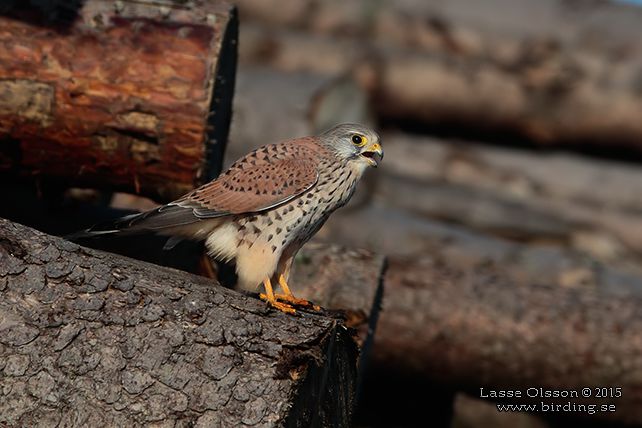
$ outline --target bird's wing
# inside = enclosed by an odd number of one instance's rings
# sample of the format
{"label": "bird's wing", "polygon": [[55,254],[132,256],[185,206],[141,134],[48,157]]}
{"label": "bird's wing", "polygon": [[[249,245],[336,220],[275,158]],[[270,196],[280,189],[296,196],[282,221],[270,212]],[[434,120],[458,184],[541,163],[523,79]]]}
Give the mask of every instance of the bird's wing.
{"label": "bird's wing", "polygon": [[260,212],[282,204],[300,195],[313,187],[318,179],[318,173],[315,162],[310,159],[281,159],[273,162],[246,167],[232,169],[217,179],[197,189],[185,197],[168,205],[189,208],[193,211],[193,215],[200,219],[212,218],[227,215]]}
{"label": "bird's wing", "polygon": [[318,172],[316,163],[309,154],[297,147],[288,151],[286,145],[275,150],[276,144],[253,152],[238,161],[218,178],[204,185],[178,200],[126,220],[126,226],[133,233],[136,229],[155,230],[191,224],[204,219],[209,219],[231,215],[260,212],[282,204],[297,197],[313,187],[318,181]]}
{"label": "bird's wing", "polygon": [[178,200],[146,212],[129,216],[104,224],[100,224],[72,236],[77,239],[100,235],[119,233],[124,234],[163,230],[189,225],[205,219],[212,219],[231,215],[260,212],[284,203],[297,197],[313,187],[318,179],[317,163],[315,159],[319,149],[313,138],[302,138],[282,143],[264,146],[250,153],[233,164],[229,169],[216,179],[191,192]]}

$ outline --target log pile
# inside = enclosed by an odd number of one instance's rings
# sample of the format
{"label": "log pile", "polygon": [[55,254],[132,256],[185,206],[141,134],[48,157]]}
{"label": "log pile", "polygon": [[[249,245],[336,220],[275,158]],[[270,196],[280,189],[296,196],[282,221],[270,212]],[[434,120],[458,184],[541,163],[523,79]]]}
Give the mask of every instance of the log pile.
{"label": "log pile", "polygon": [[[96,400],[99,405],[73,417],[81,421],[156,422],[156,417],[212,425],[223,415],[233,423],[339,425],[347,423],[361,377],[365,377],[358,423],[368,427],[460,424],[551,427],[550,422],[523,414],[501,415],[492,404],[479,402],[479,387],[502,389],[575,389],[596,386],[624,388],[622,398],[593,402],[616,405],[616,412],[580,416],[596,424],[642,424],[638,353],[642,275],[641,173],[637,165],[573,154],[484,145],[473,138],[464,141],[405,133],[398,129],[440,132],[465,137],[510,137],[510,144],[526,139],[545,147],[581,143],[585,152],[599,146],[642,154],[639,115],[642,108],[637,75],[642,59],[638,38],[640,10],[605,2],[493,0],[482,5],[466,0],[443,2],[283,2],[238,0],[243,16],[240,70],[227,164],[258,145],[319,131],[338,121],[382,122],[386,156],[381,169],[369,175],[352,202],[334,215],[319,233],[320,240],[369,250],[309,246],[295,262],[296,293],[342,313],[302,314],[303,325],[268,311],[259,301],[220,288],[206,280],[77,247],[11,224],[2,223],[0,246],[0,284],[3,338],[0,368],[12,384],[6,399],[27,403],[20,415],[7,411],[11,422],[29,424],[34,418],[62,422],[70,414],[56,406],[69,396]],[[45,229],[73,219],[92,223],[91,216],[10,202],[0,212],[20,219],[34,216]],[[242,378],[238,370],[249,370],[252,390],[238,379],[226,404],[207,406],[221,394],[213,388],[195,391],[175,380],[204,375],[206,385]],[[32,120],[43,95],[36,90],[27,102],[11,101]],[[204,315],[236,327],[199,333]],[[204,366],[208,352],[219,353],[226,374],[216,379],[219,364]],[[49,366],[23,356],[43,342],[39,351]],[[163,353],[148,360],[149,343],[162,343]],[[172,11],[175,20],[196,3],[185,2]],[[87,343],[107,349],[93,359]],[[106,187],[122,189],[103,171]],[[378,317],[381,323],[373,346],[371,332]],[[158,368],[188,366],[170,375]],[[120,278],[94,269],[119,269]],[[66,380],[66,371],[79,378],[80,386]],[[0,123],[10,109],[3,106],[0,95]],[[322,408],[317,420],[304,409]],[[15,333],[17,319],[29,328]],[[129,200],[125,208],[149,206]],[[391,255],[386,275],[382,255]],[[256,391],[271,391],[271,402]],[[58,354],[75,352],[62,362]],[[147,189],[140,193],[163,199]]]}
{"label": "log pile", "polygon": [[[443,254],[463,264],[490,261],[506,267],[520,284],[540,282],[568,287],[595,287],[615,292],[631,287],[642,293],[642,262],[640,258],[642,221],[638,213],[642,207],[635,195],[641,191],[642,172],[632,165],[561,154],[542,154],[465,143],[453,144],[434,138],[422,138],[390,133],[386,141],[386,166],[375,178],[373,201],[362,209],[338,213],[341,221],[330,224],[326,232],[329,239],[355,243],[389,255],[407,256],[428,251]],[[355,226],[366,223],[382,231],[376,237]]]}
{"label": "log pile", "polygon": [[[216,1],[197,6],[190,3],[170,6],[132,1],[109,2],[90,0],[83,3],[76,12],[68,1],[49,2],[40,9],[24,8],[17,4],[2,7],[0,43],[0,170],[14,180],[16,176],[78,187],[92,187],[126,191],[165,201],[171,200],[218,175],[229,128],[236,63],[237,18],[235,8]],[[69,18],[69,8],[76,14]]]}
{"label": "log pile", "polygon": [[[636,165],[563,153],[526,151],[516,148],[490,146],[471,141],[451,140],[393,132],[383,132],[386,158],[381,168],[365,177],[366,183],[347,207],[336,212],[320,233],[325,240],[370,249],[382,254],[406,257],[428,252],[442,253],[461,264],[492,261],[515,273],[514,280],[521,284],[540,282],[568,287],[580,286],[618,288],[635,287],[642,291],[642,261],[639,256],[642,249],[642,221],[639,215],[642,205],[637,197],[642,191],[642,174]],[[285,73],[272,70],[248,68],[240,72],[237,94],[237,119],[230,133],[235,143],[230,149],[226,163],[268,140],[277,142],[294,132],[313,133],[316,125],[313,106],[332,93],[322,92],[333,80],[306,73]],[[288,95],[276,106],[270,101],[288,83]],[[290,118],[279,126],[272,125],[280,116]]]}
{"label": "log pile", "polygon": [[[381,303],[384,260],[380,255],[322,246],[306,251],[295,264],[293,281],[296,291],[328,309],[317,314],[300,311],[296,317],[273,311],[254,296],[239,294],[203,277],[83,247],[0,218],[0,395],[0,425],[110,426],[187,424],[197,426],[349,426]],[[234,7],[216,2],[104,2],[93,0],[71,4],[55,1],[32,8],[12,3],[0,6],[1,42],[7,55],[0,66],[0,171],[7,197],[0,213],[60,234],[115,214],[101,195],[91,207],[76,198],[85,191],[64,191],[69,186],[129,192],[165,202],[219,174],[228,131],[235,77],[237,17]],[[128,248],[133,256],[152,259],[155,242],[137,238],[138,247]],[[183,254],[183,261],[193,262],[194,252]],[[120,208],[135,208],[134,204],[121,202]],[[15,186],[16,176],[25,182]]]}

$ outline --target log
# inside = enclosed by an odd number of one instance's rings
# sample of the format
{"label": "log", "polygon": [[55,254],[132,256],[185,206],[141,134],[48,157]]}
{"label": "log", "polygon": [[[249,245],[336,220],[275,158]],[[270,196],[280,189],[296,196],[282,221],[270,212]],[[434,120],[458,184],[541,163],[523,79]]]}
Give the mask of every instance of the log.
{"label": "log", "polygon": [[230,122],[236,63],[237,18],[235,8],[220,2],[156,2],[87,0],[79,3],[78,9],[64,1],[45,2],[38,8],[9,3],[0,12],[0,172],[29,179],[45,178],[47,183],[58,182],[65,186],[88,187],[127,191],[167,202],[219,175]]}
{"label": "log", "polygon": [[360,350],[357,379],[357,403],[363,391],[363,379],[367,375],[370,358],[384,293],[384,275],[388,264],[385,256],[361,249],[352,249],[336,245],[330,245],[317,241],[313,241],[302,248],[293,265],[292,282],[296,295],[311,301],[333,311],[338,311],[345,317],[346,325],[355,330],[355,338]]}
{"label": "log", "polygon": [[[416,129],[433,129],[456,135],[481,135],[503,141],[528,140],[537,144],[598,149],[613,157],[615,149],[641,155],[642,125],[637,118],[642,110],[642,97],[639,90],[639,71],[642,61],[641,26],[642,10],[638,7],[609,2],[551,0],[529,1],[494,0],[482,3],[472,0],[440,1],[372,2],[313,1],[290,3],[288,9],[277,1],[238,0],[237,4],[252,29],[244,32],[241,57],[248,63],[267,64],[282,70],[342,73],[365,67],[373,77],[367,82],[377,114],[389,123],[410,126]],[[272,14],[276,4],[280,4],[281,14]]]}
{"label": "log", "polygon": [[642,270],[633,253],[622,253],[622,261],[605,262],[573,249],[545,242],[519,243],[488,235],[469,229],[461,225],[454,225],[416,215],[399,208],[391,207],[377,200],[364,207],[346,212],[337,212],[334,217],[318,234],[321,239],[344,245],[351,245],[399,258],[412,258],[419,254],[440,254],[462,267],[470,268],[488,263],[503,266],[506,274],[516,286],[528,286],[534,283],[553,285],[568,289],[593,290],[619,295],[634,293],[642,296]]}
{"label": "log", "polygon": [[324,243],[316,240],[303,247],[293,266],[292,281],[296,285],[297,295],[317,303],[328,309],[345,311],[348,317],[348,325],[355,327],[368,320],[372,323],[369,327],[373,331],[383,294],[382,280],[386,267],[386,260],[384,256],[367,250],[346,248],[342,246]]}
{"label": "log", "polygon": [[[446,257],[419,257],[414,260],[391,260],[385,279],[386,291],[373,354],[373,367],[384,372],[392,369],[400,371],[416,381],[422,378],[426,383],[443,385],[449,390],[464,390],[480,398],[480,387],[526,391],[530,386],[554,390],[581,390],[586,387],[621,387],[623,392],[620,398],[571,399],[576,403],[615,404],[616,411],[598,412],[593,415],[573,413],[604,421],[638,424],[642,423],[642,386],[639,374],[642,370],[642,362],[638,357],[642,351],[642,341],[639,333],[642,326],[642,304],[640,295],[619,296],[588,290],[570,290],[555,286],[538,285],[522,286],[513,284],[498,266],[491,264],[479,265],[466,269],[452,263]],[[531,399],[520,399],[519,403],[556,401],[551,398]]]}
{"label": "log", "polygon": [[4,372],[0,379],[0,424],[15,425],[116,426],[185,424],[199,426],[348,426],[355,392],[358,348],[339,319],[304,312],[297,317],[270,310],[261,301],[218,286],[208,279],[82,247],[5,220],[0,220],[0,369]]}
{"label": "log", "polygon": [[[642,250],[642,220],[639,215],[642,204],[636,196],[642,192],[642,173],[639,168],[627,163],[595,159],[566,153],[536,153],[510,148],[484,146],[473,141],[454,145],[442,139],[391,133],[386,135],[386,171],[377,190],[378,194],[390,204],[466,227],[528,242],[542,241],[559,242],[585,252],[602,261],[617,264],[628,258],[627,262]],[[425,198],[412,198],[420,188]],[[594,191],[598,182],[600,191]]]}

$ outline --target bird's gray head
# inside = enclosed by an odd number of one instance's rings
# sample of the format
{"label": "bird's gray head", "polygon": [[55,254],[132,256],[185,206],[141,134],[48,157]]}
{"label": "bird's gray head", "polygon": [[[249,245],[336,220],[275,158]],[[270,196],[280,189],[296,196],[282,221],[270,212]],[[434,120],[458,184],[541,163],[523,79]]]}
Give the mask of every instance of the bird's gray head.
{"label": "bird's gray head", "polygon": [[377,167],[383,158],[383,152],[379,135],[371,129],[363,125],[347,123],[338,125],[330,129],[319,135],[319,139],[337,153],[338,156],[347,160],[363,164],[366,166],[372,166]]}

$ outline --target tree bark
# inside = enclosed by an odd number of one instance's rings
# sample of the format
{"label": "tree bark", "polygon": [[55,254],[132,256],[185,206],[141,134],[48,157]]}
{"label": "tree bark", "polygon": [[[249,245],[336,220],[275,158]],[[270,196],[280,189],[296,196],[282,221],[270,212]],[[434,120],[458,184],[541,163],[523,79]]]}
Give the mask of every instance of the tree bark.
{"label": "tree bark", "polygon": [[4,6],[0,13],[0,171],[28,178],[47,177],[47,182],[58,181],[65,185],[124,190],[166,202],[219,175],[230,122],[236,63],[237,16],[234,7],[220,3],[169,2],[165,5],[126,0],[115,3],[90,0],[81,3],[77,11],[65,1],[48,2],[39,9],[25,8],[19,4]]}
{"label": "tree bark", "polygon": [[[479,266],[463,269],[444,260],[424,258],[412,262],[391,261],[386,277],[386,296],[379,322],[372,364],[380,371],[401,371],[415,380],[421,379],[430,384],[442,384],[449,390],[468,390],[473,396],[480,397],[480,388],[521,390],[525,398],[527,387],[580,391],[585,387],[591,388],[592,398],[571,398],[575,403],[615,404],[616,411],[598,412],[594,415],[574,412],[572,416],[583,416],[632,424],[642,424],[642,384],[638,373],[642,372],[642,341],[639,333],[642,328],[642,307],[639,295],[620,296],[583,289],[575,290],[538,285],[518,286],[508,281],[502,270],[493,265]],[[618,398],[595,397],[596,387],[621,388],[622,396]],[[518,403],[561,402],[554,398],[525,399]]]}
{"label": "tree bark", "polygon": [[225,289],[204,278],[82,247],[5,220],[0,221],[0,369],[4,372],[0,380],[0,422],[8,425],[123,426],[154,423],[205,426],[349,426],[357,375],[357,347],[342,322],[336,319],[303,312],[297,317],[270,310],[259,300]]}

